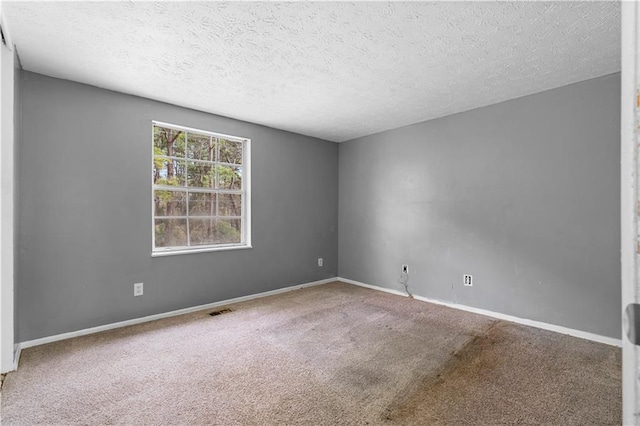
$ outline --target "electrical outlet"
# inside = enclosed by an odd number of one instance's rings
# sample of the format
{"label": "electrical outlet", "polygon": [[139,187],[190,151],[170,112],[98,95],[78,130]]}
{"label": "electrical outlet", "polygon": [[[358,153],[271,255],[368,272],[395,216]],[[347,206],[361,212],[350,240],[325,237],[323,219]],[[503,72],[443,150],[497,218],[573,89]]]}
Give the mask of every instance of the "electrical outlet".
{"label": "electrical outlet", "polygon": [[464,286],[469,286],[469,287],[473,286],[472,279],[472,275],[466,274],[463,275],[463,280]]}
{"label": "electrical outlet", "polygon": [[402,273],[407,274],[408,274],[408,266],[407,264],[403,264],[401,269]]}
{"label": "electrical outlet", "polygon": [[322,267],[323,265],[323,258],[318,258],[317,264],[318,262],[318,267]]}
{"label": "electrical outlet", "polygon": [[143,283],[134,283],[134,296],[142,296],[143,294]]}

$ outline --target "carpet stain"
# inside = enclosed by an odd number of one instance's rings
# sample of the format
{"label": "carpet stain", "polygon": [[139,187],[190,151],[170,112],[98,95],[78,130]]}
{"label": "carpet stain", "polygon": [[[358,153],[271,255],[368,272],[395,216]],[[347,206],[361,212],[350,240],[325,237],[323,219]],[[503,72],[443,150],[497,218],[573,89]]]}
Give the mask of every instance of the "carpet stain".
{"label": "carpet stain", "polygon": [[[387,408],[383,416],[384,420],[396,423],[404,423],[416,416],[421,409],[426,406],[432,406],[440,388],[447,382],[465,382],[481,380],[485,377],[490,375],[499,359],[486,350],[502,340],[502,334],[498,331],[494,331],[497,321],[490,323],[483,333],[473,335],[462,348],[452,351],[450,356],[439,372],[434,375],[419,377],[405,389],[406,393],[402,395]],[[464,387],[459,387],[460,391],[464,392]]]}
{"label": "carpet stain", "polygon": [[[381,422],[395,424],[537,424],[541,423],[587,425],[619,424],[621,420],[621,387],[619,383],[621,361],[619,348],[589,345],[583,340],[497,321],[483,332],[474,336],[459,350],[452,352],[439,371],[428,376],[418,377],[382,414]],[[566,353],[558,354],[551,349],[558,340],[564,340],[566,346],[572,348]],[[576,369],[576,359],[585,366]],[[535,389],[545,389],[543,392],[530,392]],[[600,371],[596,376],[592,371]]]}
{"label": "carpet stain", "polygon": [[216,316],[227,313],[232,312],[233,312],[232,309],[228,308],[226,308],[212,312],[208,315],[212,316]]}
{"label": "carpet stain", "polygon": [[365,392],[375,386],[382,385],[391,379],[385,372],[367,368],[353,366],[349,366],[338,370],[337,374],[346,385],[355,389],[361,392]]}

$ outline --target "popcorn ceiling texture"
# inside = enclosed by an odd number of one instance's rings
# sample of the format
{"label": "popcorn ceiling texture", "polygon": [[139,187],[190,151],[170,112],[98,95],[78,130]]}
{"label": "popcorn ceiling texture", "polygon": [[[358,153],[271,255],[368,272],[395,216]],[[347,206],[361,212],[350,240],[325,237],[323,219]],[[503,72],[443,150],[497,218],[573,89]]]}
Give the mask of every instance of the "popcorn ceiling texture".
{"label": "popcorn ceiling texture", "polygon": [[149,3],[115,2],[6,2],[3,6],[9,31],[27,70],[339,142],[620,71],[620,5],[616,2],[443,2],[371,3],[297,2],[293,3],[211,2]]}

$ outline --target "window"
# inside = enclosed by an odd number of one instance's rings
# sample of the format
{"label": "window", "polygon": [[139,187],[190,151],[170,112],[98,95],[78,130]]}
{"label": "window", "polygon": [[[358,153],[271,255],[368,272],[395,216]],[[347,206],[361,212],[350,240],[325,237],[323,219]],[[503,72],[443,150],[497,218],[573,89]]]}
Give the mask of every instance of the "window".
{"label": "window", "polygon": [[171,254],[250,247],[250,173],[249,164],[250,140],[238,137],[225,135],[153,121],[153,153],[152,176],[153,198],[153,255]]}

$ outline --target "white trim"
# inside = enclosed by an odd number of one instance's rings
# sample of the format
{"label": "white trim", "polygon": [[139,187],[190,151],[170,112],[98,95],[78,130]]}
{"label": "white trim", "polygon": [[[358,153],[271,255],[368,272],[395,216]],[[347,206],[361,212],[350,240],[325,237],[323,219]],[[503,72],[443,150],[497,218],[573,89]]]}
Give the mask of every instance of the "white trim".
{"label": "white trim", "polygon": [[620,144],[621,174],[620,188],[621,208],[621,300],[623,344],[622,365],[623,414],[622,419],[623,424],[640,424],[640,379],[638,375],[640,364],[640,349],[626,337],[625,323],[627,319],[625,313],[627,305],[640,302],[640,289],[638,281],[638,220],[637,216],[638,188],[638,152],[637,145],[638,139],[637,120],[639,111],[637,103],[640,59],[638,55],[640,47],[639,40],[640,20],[638,3],[623,1],[621,5],[621,136]]}
{"label": "white trim", "polygon": [[110,330],[176,316],[227,305],[265,297],[288,292],[314,286],[325,284],[337,281],[337,278],[329,278],[327,279],[301,284],[269,291],[206,304],[148,316],[104,325],[46,337],[23,342],[19,344],[20,350],[32,347],[77,337],[88,335]]}
{"label": "white trim", "polygon": [[[408,297],[404,292],[368,284],[353,280],[340,277],[335,277],[255,294],[168,312],[80,330],[23,342],[16,345],[15,368],[18,366],[21,350],[32,347],[68,339],[97,333],[110,330],[199,311],[279,294],[310,287],[326,284],[337,281],[399,296]],[[516,323],[569,335],[614,346],[621,346],[621,340],[555,325],[498,313],[486,310],[448,302],[431,299],[419,296],[413,295],[415,299],[424,302],[436,304]]]}
{"label": "white trim", "polygon": [[13,369],[15,372],[18,368],[20,358],[22,349],[22,347],[20,343],[16,343],[14,347],[14,354]]}
{"label": "white trim", "polygon": [[251,188],[252,164],[251,148],[252,142],[248,137],[245,141],[243,148],[243,156],[242,160],[243,164],[242,179],[243,190],[242,201],[242,216],[243,218],[242,223],[244,234],[244,242],[248,247],[252,247],[251,223],[252,219],[251,214],[251,202],[252,192]]}
{"label": "white trim", "polygon": [[0,44],[0,75],[1,79],[0,90],[1,113],[0,122],[0,137],[1,141],[0,150],[0,238],[0,372],[5,373],[12,370],[14,365],[14,278],[14,245],[15,231],[14,204],[15,200],[14,111],[14,81],[15,75],[13,46]]}
{"label": "white trim", "polygon": [[338,281],[366,288],[400,296],[407,297],[406,293],[396,290],[363,283],[358,281],[353,280],[340,277],[337,278]]}
{"label": "white trim", "polygon": [[487,316],[502,320],[542,329],[568,335],[609,345],[619,347],[623,346],[621,339],[617,339],[592,333],[538,321],[518,317],[473,307],[423,297],[414,295],[413,297],[417,300],[449,307],[456,309]]}
{"label": "white trim", "polygon": [[[509,315],[499,313],[491,311],[450,302],[427,298],[413,294],[412,297],[417,300],[424,302],[441,305],[460,310],[478,314],[502,320],[538,328],[597,342],[613,346],[622,347],[622,341],[618,339],[556,325]],[[408,297],[406,293],[391,289],[367,284],[353,280],[338,277],[336,280],[341,282],[401,296]]]}
{"label": "white trim", "polygon": [[230,135],[199,129],[163,122],[155,120],[151,120],[153,124],[158,126],[170,128],[176,130],[180,130],[190,132],[205,134],[208,136],[212,136],[229,140],[236,142],[245,142],[251,140],[248,138],[238,136]]}
{"label": "white trim", "polygon": [[197,253],[213,252],[218,251],[240,250],[245,249],[250,249],[253,247],[249,245],[220,245],[218,246],[208,246],[201,248],[197,248],[171,249],[164,251],[155,251],[151,253],[151,257],[160,257],[178,255]]}

